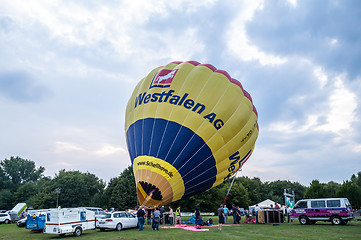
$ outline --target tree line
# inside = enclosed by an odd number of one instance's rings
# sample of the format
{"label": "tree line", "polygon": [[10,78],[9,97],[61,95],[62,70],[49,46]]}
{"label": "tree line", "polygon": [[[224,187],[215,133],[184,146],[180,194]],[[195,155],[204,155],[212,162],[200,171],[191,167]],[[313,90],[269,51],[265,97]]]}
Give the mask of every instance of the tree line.
{"label": "tree line", "polygon": [[[12,157],[0,161],[0,209],[8,210],[20,202],[24,202],[35,209],[55,208],[58,200],[60,207],[82,207],[89,206],[107,208],[113,208],[121,210],[133,208],[137,205],[136,189],[133,171],[131,165],[118,176],[113,178],[107,183],[93,174],[86,172],[61,170],[52,178],[44,175],[45,168],[40,166],[36,169],[35,162],[17,157]],[[353,208],[361,208],[361,172],[352,175],[350,179],[345,181],[341,184],[331,181],[327,183],[321,183],[317,180],[313,180],[308,187],[296,182],[281,180],[269,182],[263,182],[257,177],[251,178],[244,176],[236,178],[226,201],[227,206],[235,205],[245,209],[268,198],[284,205],[284,189],[295,192],[296,200],[308,198],[345,197],[349,199]],[[205,192],[171,203],[172,207],[182,206],[182,211],[193,211],[197,203],[203,211],[214,212],[224,200],[232,179],[230,179],[220,185]],[[57,197],[56,189],[61,189]]]}

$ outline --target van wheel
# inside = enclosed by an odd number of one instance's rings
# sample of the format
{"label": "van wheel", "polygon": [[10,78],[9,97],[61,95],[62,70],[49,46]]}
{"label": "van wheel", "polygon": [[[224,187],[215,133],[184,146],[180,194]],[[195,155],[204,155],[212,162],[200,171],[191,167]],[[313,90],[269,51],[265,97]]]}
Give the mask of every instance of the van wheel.
{"label": "van wheel", "polygon": [[74,236],[78,236],[82,235],[82,229],[79,227],[77,227],[74,232],[73,234]]}
{"label": "van wheel", "polygon": [[333,225],[341,225],[343,221],[342,220],[339,216],[335,216],[331,218],[331,221]]}
{"label": "van wheel", "polygon": [[122,229],[122,224],[120,223],[119,222],[116,226],[116,230],[119,231],[123,230]]}
{"label": "van wheel", "polygon": [[4,223],[7,224],[11,223],[10,222],[7,218]]}
{"label": "van wheel", "polygon": [[100,228],[100,231],[103,232],[106,230],[104,228]]}
{"label": "van wheel", "polygon": [[309,224],[309,220],[308,217],[304,216],[300,216],[299,218],[299,222],[301,225],[305,225]]}

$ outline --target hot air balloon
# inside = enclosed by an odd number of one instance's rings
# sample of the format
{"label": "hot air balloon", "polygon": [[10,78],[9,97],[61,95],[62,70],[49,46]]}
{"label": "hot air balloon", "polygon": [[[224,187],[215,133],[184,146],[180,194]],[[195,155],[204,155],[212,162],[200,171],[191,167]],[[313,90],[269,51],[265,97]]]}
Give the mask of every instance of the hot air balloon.
{"label": "hot air balloon", "polygon": [[153,70],[137,84],[128,103],[126,111],[125,128],[127,145],[134,172],[139,203],[148,206],[157,206],[162,205],[203,192],[222,183],[234,175],[252,154],[258,134],[258,114],[253,104],[251,96],[244,90],[240,82],[231,78],[227,72],[220,70],[209,64],[203,64],[193,61],[173,62]]}

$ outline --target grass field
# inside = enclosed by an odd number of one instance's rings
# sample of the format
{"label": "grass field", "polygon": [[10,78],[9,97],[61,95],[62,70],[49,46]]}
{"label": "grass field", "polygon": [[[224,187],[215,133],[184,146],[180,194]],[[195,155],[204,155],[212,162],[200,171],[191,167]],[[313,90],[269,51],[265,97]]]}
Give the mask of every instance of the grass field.
{"label": "grass field", "polygon": [[[227,240],[230,239],[315,239],[361,239],[361,221],[354,221],[350,222],[346,225],[334,226],[330,223],[318,222],[314,225],[300,225],[297,220],[292,223],[284,223],[276,226],[269,224],[241,224],[238,226],[224,226],[222,232],[215,227],[210,227],[208,232],[196,232],[179,229],[161,229],[158,231],[152,231],[151,226],[145,225],[144,231],[141,232],[136,229],[123,230],[119,232],[109,230],[105,232],[101,232],[98,230],[88,230],[83,232],[83,235],[77,238],[81,239],[140,239],[149,240],[153,239],[160,240],[167,240],[172,239],[176,240],[201,239]],[[44,239],[65,239],[76,238],[71,234],[67,234],[65,237],[37,232],[32,232],[24,228],[19,228],[14,224],[0,224],[0,239],[13,240]]]}

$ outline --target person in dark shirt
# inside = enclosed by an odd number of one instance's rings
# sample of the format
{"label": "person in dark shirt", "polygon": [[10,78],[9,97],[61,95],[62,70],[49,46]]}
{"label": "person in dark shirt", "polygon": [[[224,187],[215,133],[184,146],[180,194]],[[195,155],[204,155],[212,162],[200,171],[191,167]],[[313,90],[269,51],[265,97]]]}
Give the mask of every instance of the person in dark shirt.
{"label": "person in dark shirt", "polygon": [[147,224],[151,224],[152,209],[149,207],[147,209]]}
{"label": "person in dark shirt", "polygon": [[233,203],[232,208],[232,213],[234,221],[233,224],[237,224],[237,218],[238,212],[236,207]]}
{"label": "person in dark shirt", "polygon": [[200,209],[199,204],[197,204],[195,210],[194,215],[195,213],[195,219],[197,220],[200,215]]}
{"label": "person in dark shirt", "polygon": [[218,229],[221,230],[222,230],[222,224],[224,224],[224,214],[223,203],[222,205],[221,203],[220,208],[218,208],[217,213],[219,218],[219,222]]}
{"label": "person in dark shirt", "polygon": [[201,216],[199,215],[196,220],[196,227],[197,229],[201,229],[201,226],[205,225],[204,224],[204,222]]}
{"label": "person in dark shirt", "polygon": [[145,212],[143,208],[143,206],[140,206],[137,212],[138,222],[139,231],[143,231],[143,226],[144,222]]}
{"label": "person in dark shirt", "polygon": [[164,206],[163,206],[159,208],[159,210],[161,214],[160,218],[161,220],[160,224],[165,224],[165,216],[164,212],[165,214],[165,210]]}

